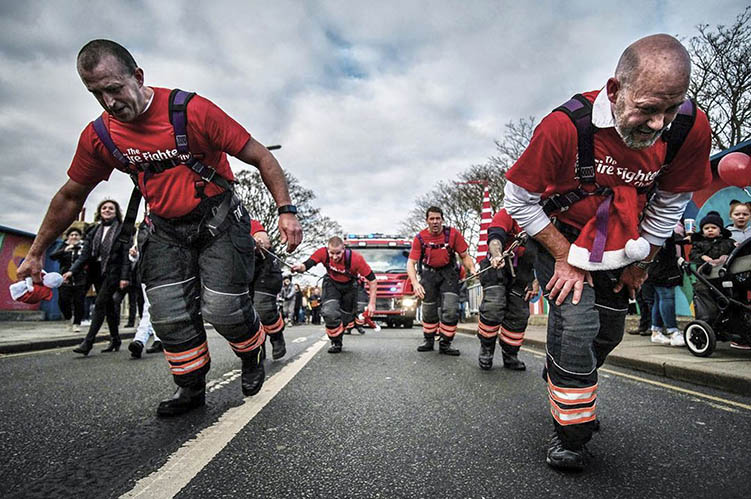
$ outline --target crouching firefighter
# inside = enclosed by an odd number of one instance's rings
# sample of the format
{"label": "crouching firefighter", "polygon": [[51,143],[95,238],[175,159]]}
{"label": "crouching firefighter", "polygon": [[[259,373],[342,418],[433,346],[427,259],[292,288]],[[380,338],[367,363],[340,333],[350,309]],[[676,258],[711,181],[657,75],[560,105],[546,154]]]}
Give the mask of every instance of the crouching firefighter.
{"label": "crouching firefighter", "polygon": [[283,333],[285,324],[277,305],[277,296],[282,288],[282,273],[279,261],[271,249],[271,243],[265,228],[259,221],[252,219],[251,224],[251,232],[256,244],[254,268],[250,292],[254,307],[261,321],[261,326],[264,330],[272,346],[272,358],[276,360],[282,358],[286,353],[286,346]]}
{"label": "crouching firefighter", "polygon": [[424,342],[416,349],[421,352],[433,350],[436,332],[440,334],[439,353],[455,356],[461,355],[459,350],[452,348],[451,344],[456,332],[459,318],[459,269],[456,262],[457,253],[469,274],[475,274],[474,263],[468,253],[468,245],[460,232],[454,228],[443,225],[442,209],[431,205],[426,212],[426,220],[428,227],[417,234],[413,241],[407,264],[407,272],[416,294],[422,301],[422,317]]}
{"label": "crouching firefighter", "polygon": [[345,327],[354,321],[354,309],[357,296],[357,279],[362,276],[368,281],[369,291],[369,297],[366,309],[369,315],[375,311],[376,292],[377,282],[374,274],[362,255],[358,252],[345,247],[342,239],[336,236],[329,239],[327,246],[318,249],[303,263],[292,266],[293,272],[304,272],[320,263],[326,267],[327,273],[324,279],[322,293],[322,311],[327,335],[331,342],[328,353],[339,353],[342,349],[342,337]]}
{"label": "crouching firefighter", "polygon": [[[80,50],[76,66],[84,85],[106,111],[83,130],[68,174],[69,179],[56,194],[18,275],[39,280],[44,249],[75,219],[90,192],[116,168],[130,175],[136,184],[123,226],[132,227],[142,193],[149,207],[151,224],[143,242],[140,271],[151,306],[151,321],[164,347],[164,352],[177,387],[174,395],[158,404],[157,415],[166,416],[180,414],[205,404],[205,378],[211,364],[203,321],[211,323],[242,360],[242,390],[247,395],[258,393],[264,381],[264,370],[261,362],[264,333],[248,297],[254,246],[248,214],[232,191],[234,178],[226,154],[255,166],[280,209],[279,228],[291,251],[300,243],[302,236],[283,171],[269,150],[253,139],[245,129],[209,100],[184,91],[145,86],[144,73],[124,47],[109,40],[92,40]],[[132,233],[125,229],[119,236],[129,243]]]}
{"label": "crouching firefighter", "polygon": [[533,269],[534,256],[524,246],[527,236],[503,208],[493,218],[488,230],[488,255],[480,264],[480,280],[483,290],[483,298],[479,309],[478,336],[480,340],[479,367],[486,371],[492,368],[496,337],[502,348],[503,367],[512,370],[525,370],[525,363],[518,359],[518,353],[523,341],[530,313],[528,302],[539,290]]}

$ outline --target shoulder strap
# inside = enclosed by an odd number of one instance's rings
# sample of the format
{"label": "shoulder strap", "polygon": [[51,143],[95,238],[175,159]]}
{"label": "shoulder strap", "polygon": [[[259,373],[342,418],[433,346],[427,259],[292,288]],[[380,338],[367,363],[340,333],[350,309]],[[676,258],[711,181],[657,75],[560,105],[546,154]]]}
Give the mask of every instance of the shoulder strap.
{"label": "shoulder strap", "polygon": [[184,164],[201,177],[204,182],[212,182],[226,190],[230,191],[234,189],[231,182],[224,178],[212,167],[203,163],[195,158],[190,152],[188,143],[187,124],[187,106],[190,100],[195,96],[195,92],[188,92],[178,89],[173,89],[170,94],[169,99],[169,117],[173,127],[177,149],[180,156],[186,157]]}
{"label": "shoulder strap", "polygon": [[594,153],[594,134],[596,130],[591,120],[592,112],[592,103],[581,94],[576,94],[571,99],[554,110],[564,112],[571,120],[575,126],[577,131],[577,160],[575,168],[575,176],[583,184],[595,184]]}
{"label": "shoulder strap", "polygon": [[447,226],[445,226],[443,230],[444,234],[444,243],[446,247],[446,249],[449,253],[452,257],[454,252],[449,243],[450,241],[451,227]]}
{"label": "shoulder strap", "polygon": [[664,164],[668,165],[672,162],[689,133],[695,121],[696,115],[696,103],[691,99],[687,99],[682,104],[679,109],[678,113],[667,132],[662,136],[667,142],[667,150]]}
{"label": "shoulder strap", "polygon": [[351,268],[352,250],[347,248],[346,250],[345,248],[345,269],[346,273],[353,277],[351,272],[350,270]]}
{"label": "shoulder strap", "polygon": [[121,170],[129,174],[135,185],[132,191],[118,239],[122,244],[129,244],[134,230],[136,218],[142,196],[138,186],[137,179],[130,169],[130,162],[117,147],[112,139],[110,134],[105,125],[101,114],[93,123],[93,127],[100,140],[110,153],[122,166]]}

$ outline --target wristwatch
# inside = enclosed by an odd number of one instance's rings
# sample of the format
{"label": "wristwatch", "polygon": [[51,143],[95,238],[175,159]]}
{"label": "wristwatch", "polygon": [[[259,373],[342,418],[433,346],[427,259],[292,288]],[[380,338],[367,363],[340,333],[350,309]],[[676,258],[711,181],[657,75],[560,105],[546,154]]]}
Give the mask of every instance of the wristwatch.
{"label": "wristwatch", "polygon": [[295,205],[287,204],[289,205],[284,205],[277,208],[277,211],[279,215],[287,213],[292,214],[297,214],[297,209]]}
{"label": "wristwatch", "polygon": [[638,261],[631,264],[642,270],[647,271],[654,260],[647,261],[641,260],[643,261]]}

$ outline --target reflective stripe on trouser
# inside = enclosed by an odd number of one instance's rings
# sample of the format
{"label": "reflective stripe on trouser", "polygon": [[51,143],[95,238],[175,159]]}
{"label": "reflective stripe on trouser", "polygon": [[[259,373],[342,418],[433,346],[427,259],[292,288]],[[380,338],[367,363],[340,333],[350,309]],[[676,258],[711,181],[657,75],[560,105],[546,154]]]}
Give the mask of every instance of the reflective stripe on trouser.
{"label": "reflective stripe on trouser", "polygon": [[478,335],[485,338],[492,338],[494,341],[497,335],[500,329],[500,325],[489,325],[484,323],[481,317],[478,322]]}
{"label": "reflective stripe on trouser", "polygon": [[423,333],[426,334],[434,334],[438,331],[439,327],[439,322],[431,323],[426,322],[423,318]]}
{"label": "reflective stripe on trouser", "polygon": [[441,336],[449,339],[453,338],[455,334],[457,329],[457,325],[447,325],[441,322],[439,326],[439,332]]}
{"label": "reflective stripe on trouser", "polygon": [[194,348],[177,352],[171,352],[164,349],[164,355],[167,360],[173,375],[178,376],[186,375],[202,368],[210,364],[210,358],[207,341],[205,341]]}
{"label": "reflective stripe on trouser", "polygon": [[[620,270],[591,272],[595,286],[584,285],[580,302],[576,305],[572,305],[572,292],[560,307],[549,301],[547,336],[547,374],[551,412],[557,433],[564,443],[573,446],[581,445],[590,440],[596,415],[596,389],[598,380],[597,369],[605,360],[608,354],[622,339],[628,305],[628,296],[625,288],[619,293],[614,293],[613,289],[619,280]],[[537,248],[537,260],[535,266],[540,285],[544,289],[553,274],[554,260],[542,246],[533,241]],[[562,232],[568,239],[577,237],[574,232],[567,232],[564,228]]]}
{"label": "reflective stripe on trouser", "polygon": [[327,336],[331,339],[336,338],[341,336],[344,330],[344,328],[340,323],[340,325],[333,328],[329,328],[328,326],[325,328]]}
{"label": "reflective stripe on trouser", "polygon": [[276,294],[272,294],[264,291],[255,290],[253,304],[256,311],[260,319],[263,328],[267,334],[274,334],[278,333],[284,329],[285,325],[284,321],[280,313],[277,305]]}
{"label": "reflective stripe on trouser", "polygon": [[[248,294],[248,285],[253,266],[253,240],[249,233],[249,220],[246,214],[240,222],[234,221],[225,232],[213,238],[206,231],[190,246],[185,245],[198,231],[198,220],[155,220],[155,233],[149,235],[142,248],[142,278],[150,304],[152,324],[167,353],[178,355],[195,349],[206,342],[206,334],[203,324],[204,320],[214,325],[217,332],[235,345],[236,352],[239,356],[250,354],[253,347],[263,343],[263,333]],[[192,370],[173,371],[175,383],[186,386],[203,380],[210,367],[208,353],[203,365]]]}
{"label": "reflective stripe on trouser", "polygon": [[334,332],[342,325],[346,325],[353,321],[353,309],[356,297],[356,289],[351,281],[346,283],[337,282],[325,276],[322,291],[322,312],[327,332],[330,337],[329,331]]}

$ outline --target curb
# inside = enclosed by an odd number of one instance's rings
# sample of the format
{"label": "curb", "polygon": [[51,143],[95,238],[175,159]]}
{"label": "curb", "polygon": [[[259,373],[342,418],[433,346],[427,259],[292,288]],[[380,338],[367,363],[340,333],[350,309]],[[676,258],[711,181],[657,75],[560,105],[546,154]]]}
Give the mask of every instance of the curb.
{"label": "curb", "polygon": [[[76,346],[81,343],[83,337],[79,335],[77,336],[63,336],[55,339],[31,341],[8,343],[0,345],[0,354],[14,354],[42,350],[72,346]],[[120,336],[122,340],[130,339],[135,336],[135,331],[130,332],[121,332]],[[99,335],[94,339],[94,344],[101,343],[109,340],[109,335],[105,336]]]}
{"label": "curb", "polygon": [[[689,368],[664,362],[658,363],[621,355],[614,351],[606,358],[605,366],[614,366],[627,368],[675,380],[722,390],[731,393],[747,396],[751,396],[751,379],[727,373],[708,372]],[[545,354],[545,341],[525,337],[523,345]],[[477,331],[460,326],[457,331],[474,337]]]}

